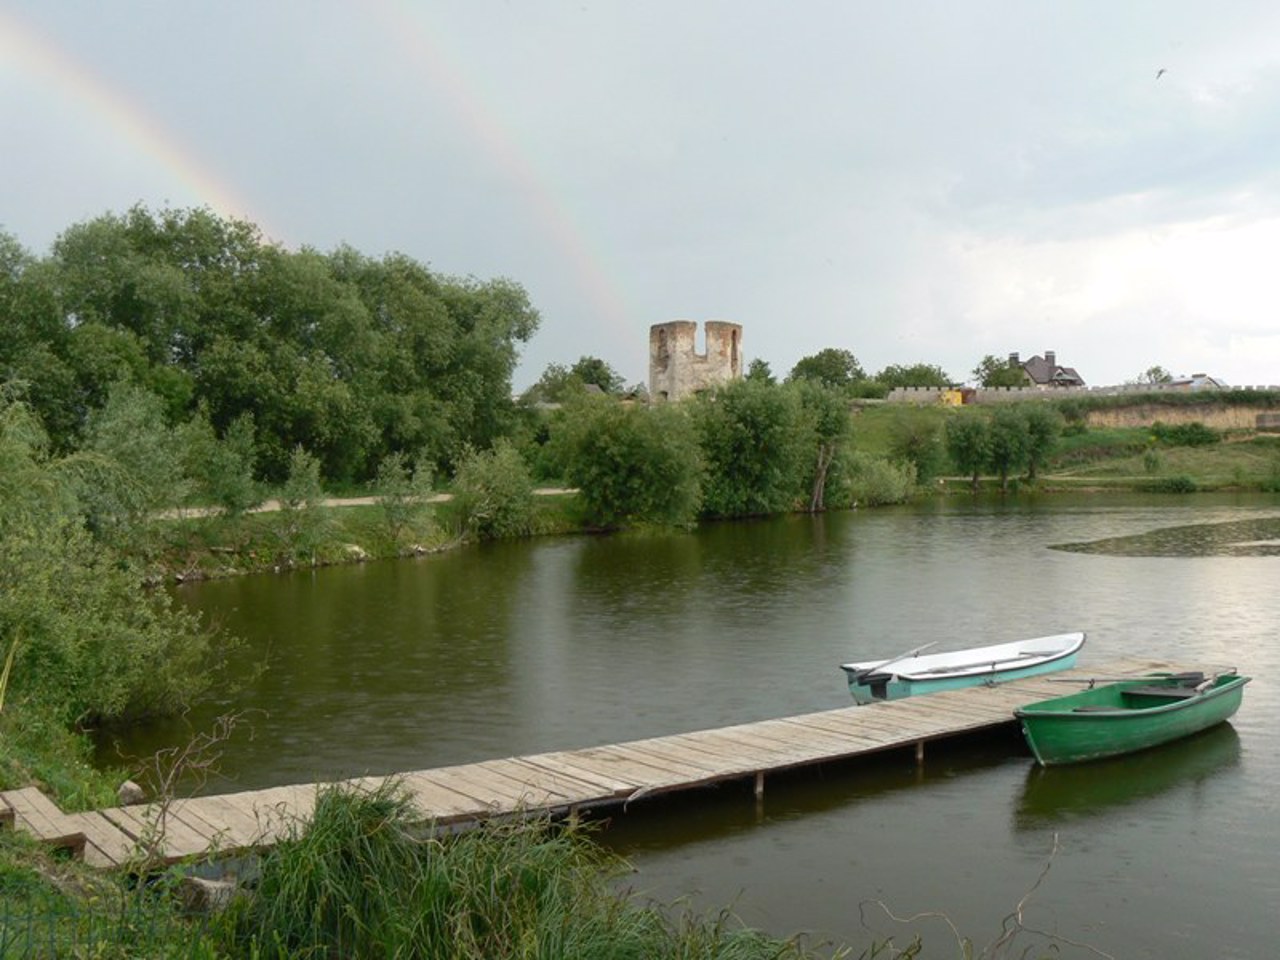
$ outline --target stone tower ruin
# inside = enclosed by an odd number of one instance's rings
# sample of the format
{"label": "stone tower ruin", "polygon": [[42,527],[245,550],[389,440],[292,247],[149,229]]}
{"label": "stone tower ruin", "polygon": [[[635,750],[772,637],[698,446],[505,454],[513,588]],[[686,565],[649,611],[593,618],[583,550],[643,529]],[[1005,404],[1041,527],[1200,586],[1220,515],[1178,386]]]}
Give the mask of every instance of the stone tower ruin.
{"label": "stone tower ruin", "polygon": [[652,401],[679,400],[716,385],[742,377],[741,324],[721,321],[705,322],[705,353],[696,350],[697,323],[692,321],[673,321],[650,326],[649,390]]}

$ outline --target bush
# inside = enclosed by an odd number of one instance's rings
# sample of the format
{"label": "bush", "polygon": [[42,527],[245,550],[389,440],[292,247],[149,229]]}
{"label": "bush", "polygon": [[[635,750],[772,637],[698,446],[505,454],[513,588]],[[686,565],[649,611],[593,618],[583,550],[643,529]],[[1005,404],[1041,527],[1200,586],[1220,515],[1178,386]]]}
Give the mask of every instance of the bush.
{"label": "bush", "polygon": [[491,451],[467,450],[462,456],[455,477],[455,497],[457,514],[464,533],[483,539],[495,539],[528,535],[533,531],[535,512],[533,482],[528,467],[510,440],[500,439]]}
{"label": "bush", "polygon": [[1183,424],[1169,425],[1157,420],[1151,427],[1151,434],[1159,443],[1169,446],[1201,446],[1214,444],[1220,442],[1221,434],[1199,421]]}
{"label": "bush", "polygon": [[1146,488],[1154,492],[1163,493],[1186,494],[1195,492],[1199,488],[1192,477],[1184,475],[1178,475],[1157,479]]}
{"label": "bush", "polygon": [[909,464],[894,463],[882,458],[856,452],[850,456],[847,470],[849,494],[854,502],[865,505],[879,505],[904,502],[911,496],[916,486],[914,468]]}

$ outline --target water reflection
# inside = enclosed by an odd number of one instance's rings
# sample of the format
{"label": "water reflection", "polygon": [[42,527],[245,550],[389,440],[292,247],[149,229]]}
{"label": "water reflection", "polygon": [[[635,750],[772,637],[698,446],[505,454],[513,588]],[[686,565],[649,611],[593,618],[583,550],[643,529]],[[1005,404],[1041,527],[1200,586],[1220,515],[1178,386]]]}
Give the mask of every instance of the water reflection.
{"label": "water reflection", "polygon": [[1240,762],[1240,738],[1230,723],[1223,723],[1184,740],[1135,754],[1071,766],[1044,768],[1037,765],[1030,765],[1015,816],[1015,827],[1019,830],[1040,830],[1047,827],[1065,828],[1074,822],[1104,815],[1118,808],[1138,804],[1165,793],[1194,788],[1207,779],[1217,777]]}
{"label": "water reflection", "polygon": [[1150,557],[1267,556],[1280,556],[1280,516],[1215,523],[1194,524],[1154,530],[1135,535],[1107,538],[1085,542],[1052,545],[1054,549],[1072,552],[1117,556]]}

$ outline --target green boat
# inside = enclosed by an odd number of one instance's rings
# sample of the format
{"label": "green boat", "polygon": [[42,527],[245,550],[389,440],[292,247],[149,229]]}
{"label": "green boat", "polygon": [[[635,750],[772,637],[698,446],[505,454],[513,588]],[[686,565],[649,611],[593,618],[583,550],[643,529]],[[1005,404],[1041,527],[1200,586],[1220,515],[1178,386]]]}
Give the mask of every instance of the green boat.
{"label": "green boat", "polygon": [[1074,763],[1140,751],[1184,737],[1229,719],[1240,706],[1244,685],[1251,680],[1232,671],[1207,678],[1202,674],[1165,675],[1092,686],[1083,691],[1026,705],[1014,711],[1036,760],[1045,766]]}

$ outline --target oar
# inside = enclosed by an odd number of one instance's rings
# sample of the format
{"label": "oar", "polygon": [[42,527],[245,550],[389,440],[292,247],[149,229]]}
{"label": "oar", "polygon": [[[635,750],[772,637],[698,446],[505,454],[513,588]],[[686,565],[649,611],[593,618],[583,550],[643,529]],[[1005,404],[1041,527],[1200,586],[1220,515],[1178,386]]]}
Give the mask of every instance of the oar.
{"label": "oar", "polygon": [[859,671],[851,676],[851,682],[859,683],[864,678],[887,666],[916,655],[922,651],[937,645],[937,640],[928,644],[921,646],[898,655]]}

